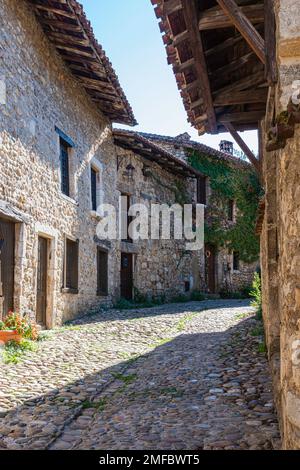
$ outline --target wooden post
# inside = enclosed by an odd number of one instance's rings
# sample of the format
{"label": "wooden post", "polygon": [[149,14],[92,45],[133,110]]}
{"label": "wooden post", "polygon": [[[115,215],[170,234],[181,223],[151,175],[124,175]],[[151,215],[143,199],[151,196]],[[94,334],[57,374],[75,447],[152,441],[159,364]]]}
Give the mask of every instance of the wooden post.
{"label": "wooden post", "polygon": [[218,3],[223,10],[230,18],[232,22],[256,54],[263,64],[266,64],[265,49],[265,44],[263,39],[252,24],[244,14],[234,0],[217,0]]}
{"label": "wooden post", "polygon": [[257,171],[259,174],[260,172],[260,164],[258,160],[238,133],[230,122],[225,122],[224,125],[233,138],[243,151]]}
{"label": "wooden post", "polygon": [[215,133],[217,130],[217,126],[215,113],[212,100],[212,95],[209,82],[207,69],[201,37],[198,27],[198,13],[196,7],[195,0],[182,0],[182,4],[186,23],[188,26],[191,37],[191,42],[190,42],[198,77],[201,78],[200,85],[202,90],[202,94],[206,99],[207,108],[206,112],[211,132]]}
{"label": "wooden post", "polygon": [[277,65],[276,56],[276,23],[274,9],[274,0],[264,0],[265,16],[265,43],[266,65],[266,77],[268,81],[269,85],[276,83],[278,79]]}

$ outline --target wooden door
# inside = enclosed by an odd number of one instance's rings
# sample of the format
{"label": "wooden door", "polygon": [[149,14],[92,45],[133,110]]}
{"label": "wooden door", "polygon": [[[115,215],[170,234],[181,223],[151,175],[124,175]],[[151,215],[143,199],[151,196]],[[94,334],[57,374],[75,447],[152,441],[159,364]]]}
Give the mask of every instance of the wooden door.
{"label": "wooden door", "polygon": [[205,244],[206,270],[206,282],[209,293],[215,293],[216,289],[216,250],[214,246],[209,244]]}
{"label": "wooden door", "polygon": [[121,297],[126,299],[128,300],[132,300],[133,296],[133,255],[131,254],[122,253],[121,256]]}
{"label": "wooden door", "polygon": [[0,218],[0,292],[0,317],[1,315],[1,303],[3,306],[3,312],[2,316],[5,317],[9,311],[12,311],[14,307],[14,270],[15,248],[15,223]]}
{"label": "wooden door", "polygon": [[47,286],[48,264],[48,239],[41,237],[39,237],[38,242],[38,262],[37,285],[37,297],[36,316],[36,320],[38,324],[45,326],[46,324],[47,298]]}

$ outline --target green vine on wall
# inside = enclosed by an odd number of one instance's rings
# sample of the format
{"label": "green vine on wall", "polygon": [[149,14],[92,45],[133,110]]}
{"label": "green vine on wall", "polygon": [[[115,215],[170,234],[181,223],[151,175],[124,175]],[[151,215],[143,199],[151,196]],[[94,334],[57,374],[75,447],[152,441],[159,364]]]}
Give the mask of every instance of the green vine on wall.
{"label": "green vine on wall", "polygon": [[[254,170],[248,168],[234,167],[224,161],[199,153],[195,151],[191,151],[188,158],[189,164],[209,178],[212,192],[209,202],[205,227],[205,239],[207,243],[211,243],[220,247],[227,246],[229,250],[238,251],[242,261],[250,263],[256,261],[259,255],[259,239],[255,233],[255,224],[257,216],[258,205],[262,190],[257,176]],[[227,209],[229,200],[234,200],[238,210],[234,225],[228,224]]]}

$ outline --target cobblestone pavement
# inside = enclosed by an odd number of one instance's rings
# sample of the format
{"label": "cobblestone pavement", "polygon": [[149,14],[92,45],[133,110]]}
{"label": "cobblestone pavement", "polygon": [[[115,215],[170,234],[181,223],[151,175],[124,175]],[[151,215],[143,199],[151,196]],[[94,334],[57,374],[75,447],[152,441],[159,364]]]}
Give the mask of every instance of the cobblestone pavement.
{"label": "cobblestone pavement", "polygon": [[39,343],[39,352],[28,354],[21,364],[0,364],[0,449],[243,449],[263,449],[280,448],[277,420],[274,412],[268,366],[264,353],[259,351],[262,340],[260,328],[247,301],[229,300],[210,301],[168,305],[144,310],[117,311],[112,310],[88,316],[66,327],[45,333],[45,340]]}

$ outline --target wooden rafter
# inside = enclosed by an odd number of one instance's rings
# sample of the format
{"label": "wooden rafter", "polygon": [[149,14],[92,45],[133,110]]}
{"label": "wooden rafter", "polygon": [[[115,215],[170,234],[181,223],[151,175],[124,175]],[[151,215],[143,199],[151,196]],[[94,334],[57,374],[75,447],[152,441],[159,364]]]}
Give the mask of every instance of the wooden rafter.
{"label": "wooden rafter", "polygon": [[240,123],[247,122],[258,122],[263,116],[265,112],[264,108],[260,111],[249,111],[232,113],[228,113],[222,114],[219,118],[219,122],[220,122],[225,125],[226,123],[231,122],[242,122]]}
{"label": "wooden rafter", "polygon": [[214,133],[217,129],[216,118],[212,100],[211,92],[207,69],[202,42],[201,36],[199,32],[197,19],[198,15],[196,7],[195,0],[182,0],[182,4],[185,18],[190,34],[191,39],[190,43],[194,58],[195,58],[195,66],[199,79],[201,76],[201,87],[203,95],[206,97],[206,110],[208,121],[210,131]]}
{"label": "wooden rafter", "polygon": [[266,64],[265,49],[265,44],[263,39],[239,6],[235,2],[234,0],[217,0],[218,3],[223,10],[228,16],[231,20],[234,25],[245,39],[249,45],[253,50],[263,64]]}
{"label": "wooden rafter", "polygon": [[94,35],[90,24],[86,17],[82,7],[76,0],[28,0],[42,26],[45,33],[69,68],[74,76],[80,83],[89,95],[92,100],[111,121],[132,125],[136,124],[133,113],[112,67],[102,48],[98,43]]}
{"label": "wooden rafter", "polygon": [[228,131],[239,146],[243,151],[251,163],[255,168],[259,173],[260,171],[260,166],[259,162],[253,153],[242,138],[238,133],[234,127],[231,122],[226,122],[224,124]]}
{"label": "wooden rafter", "polygon": [[277,74],[276,53],[276,25],[274,9],[274,0],[264,0],[265,10],[265,38],[266,60],[266,77],[268,81],[269,85],[276,83],[278,78]]}
{"label": "wooden rafter", "polygon": [[241,104],[260,103],[265,103],[267,98],[267,89],[262,89],[241,91],[232,91],[226,94],[217,95],[214,100],[214,106],[224,106]]}
{"label": "wooden rafter", "polygon": [[[199,30],[202,31],[206,30],[232,27],[234,23],[233,22],[232,18],[229,17],[226,12],[221,9],[210,8],[201,13],[199,20]],[[256,5],[251,5],[240,7],[240,11],[253,23],[259,23],[263,22],[264,18],[264,6],[260,4],[254,4]]]}

